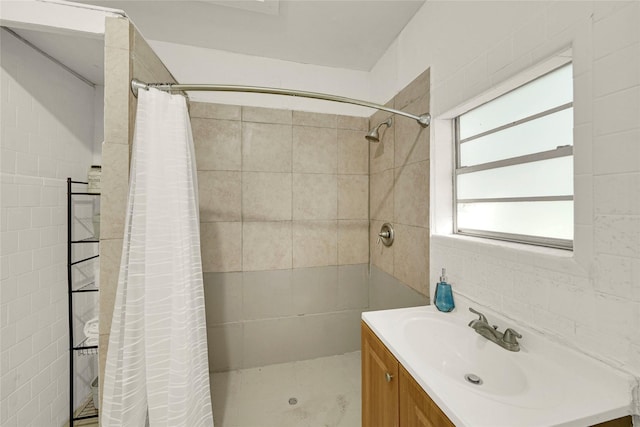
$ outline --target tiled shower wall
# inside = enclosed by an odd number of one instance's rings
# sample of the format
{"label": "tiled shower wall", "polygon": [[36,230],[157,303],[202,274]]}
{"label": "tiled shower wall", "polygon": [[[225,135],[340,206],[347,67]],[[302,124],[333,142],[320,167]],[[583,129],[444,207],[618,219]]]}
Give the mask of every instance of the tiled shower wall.
{"label": "tiled shower wall", "polygon": [[201,236],[209,344],[210,370],[221,371],[317,357],[359,349],[359,316],[368,305],[369,222],[368,217],[368,144],[364,138],[368,125],[367,118],[191,102],[190,112],[196,149],[200,204]]}
{"label": "tiled shower wall", "polygon": [[[418,304],[427,302],[429,293],[429,183],[430,165],[429,128],[422,128],[414,120],[394,115],[392,127],[382,126],[380,142],[370,146],[370,203],[371,230],[370,238],[372,291],[371,296],[372,308],[389,308],[384,303],[389,299],[377,295],[390,286],[405,295],[405,300]],[[419,115],[429,112],[429,68],[387,102],[387,106]],[[377,235],[384,222],[392,223],[395,231],[395,240],[392,246],[386,247],[378,241]],[[370,119],[372,127],[386,120],[389,116],[388,112],[378,111]]]}

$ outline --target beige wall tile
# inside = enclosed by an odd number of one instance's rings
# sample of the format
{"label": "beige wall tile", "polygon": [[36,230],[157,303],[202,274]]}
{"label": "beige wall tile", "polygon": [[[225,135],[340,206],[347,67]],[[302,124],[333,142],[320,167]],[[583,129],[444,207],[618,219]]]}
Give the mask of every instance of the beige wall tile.
{"label": "beige wall tile", "polygon": [[241,203],[242,177],[241,172],[231,171],[198,171],[198,181],[200,222],[215,222],[219,221],[232,222],[241,220]]}
{"label": "beige wall tile", "polygon": [[[396,95],[396,103],[395,101],[396,108],[403,110],[407,105],[426,94],[426,93],[430,91],[430,69],[427,69],[419,75]],[[420,114],[427,112],[429,110],[424,110]]]}
{"label": "beige wall tile", "polygon": [[106,144],[129,144],[129,126],[130,120],[129,115],[135,115],[135,110],[129,110],[130,77],[129,50],[105,46],[105,84],[104,95],[105,99],[104,104],[104,136]]}
{"label": "beige wall tile", "polygon": [[293,306],[292,277],[292,269],[282,270],[243,272],[243,304],[242,315],[244,319],[249,320],[277,318],[296,314]]}
{"label": "beige wall tile", "polygon": [[392,169],[370,175],[370,207],[369,211],[371,219],[387,221],[393,221],[394,207],[394,171]]}
{"label": "beige wall tile", "polygon": [[[414,120],[403,118],[397,118],[395,128],[395,147],[394,159],[395,167],[410,163],[427,160],[429,159],[429,128],[423,128]],[[405,111],[418,115],[423,113],[429,110],[429,94],[416,100],[404,108]]]}
{"label": "beige wall tile", "polygon": [[337,175],[319,174],[299,174],[293,173],[293,220],[325,219],[337,219]]}
{"label": "beige wall tile", "polygon": [[365,132],[359,131],[338,129],[337,133],[338,161],[338,173],[347,174],[368,174],[369,170],[369,143],[365,138]]}
{"label": "beige wall tile", "polygon": [[293,269],[293,284],[292,288],[293,300],[293,307],[296,315],[329,312],[336,311],[337,303],[338,279],[338,273],[337,266],[325,266],[321,267]]}
{"label": "beige wall tile", "polygon": [[203,279],[204,295],[205,299],[206,321],[207,327],[211,327],[218,324],[236,322],[242,320],[242,272],[234,272],[232,273],[203,273]]}
{"label": "beige wall tile", "polygon": [[244,323],[230,323],[207,328],[207,336],[209,363],[209,372],[222,372],[237,369],[244,367]]}
{"label": "beige wall tile", "polygon": [[[99,373],[104,373],[105,372],[107,352],[108,351],[109,337],[110,335],[106,335],[101,334],[99,337],[99,357]],[[99,401],[102,402],[103,391],[104,379],[104,375],[98,375],[99,379]]]}
{"label": "beige wall tile", "polygon": [[395,247],[394,266],[394,275],[396,278],[424,295],[428,295],[428,289],[429,255],[428,251],[429,245],[429,229],[396,224],[394,228],[396,235],[393,246]]}
{"label": "beige wall tile", "polygon": [[201,223],[200,226],[203,272],[221,272],[242,271],[242,223],[238,222],[213,222],[211,223]]}
{"label": "beige wall tile", "polygon": [[292,111],[290,110],[275,109],[271,108],[252,107],[242,106],[242,120],[245,122],[251,122],[288,124],[292,125]]}
{"label": "beige wall tile", "polygon": [[241,170],[241,123],[237,121],[191,118],[191,120],[196,156],[196,162],[198,170]]}
{"label": "beige wall tile", "polygon": [[129,50],[131,37],[130,30],[130,23],[129,19],[120,17],[105,17],[105,40],[104,45],[115,48]]}
{"label": "beige wall tile", "polygon": [[117,289],[120,267],[123,243],[123,239],[114,239],[104,240],[100,240],[100,286],[99,309],[99,334],[109,334],[111,329],[112,317]]}
{"label": "beige wall tile", "polygon": [[336,129],[293,126],[293,171],[303,173],[336,173],[337,169],[337,133]]}
{"label": "beige wall tile", "polygon": [[338,175],[338,219],[368,219],[369,215],[369,177],[365,175]]}
{"label": "beige wall tile", "polygon": [[396,223],[415,226],[420,226],[425,228],[429,226],[429,161],[414,163],[395,169],[396,179],[394,195],[394,217]]}
{"label": "beige wall tile", "polygon": [[391,275],[394,273],[394,252],[395,244],[389,247],[384,246],[382,243],[378,243],[378,234],[383,224],[383,221],[371,220],[370,223],[369,235],[370,255],[371,264],[377,267],[381,270]]}
{"label": "beige wall tile", "polygon": [[124,235],[124,228],[129,186],[128,180],[129,176],[129,146],[120,144],[104,144],[102,149],[101,202],[100,211],[101,226],[100,229],[101,238],[108,239],[122,239]]}
{"label": "beige wall tile", "polygon": [[338,268],[338,296],[337,309],[367,308],[369,305],[369,267],[367,262],[363,264],[347,265],[340,265]]}
{"label": "beige wall tile", "polygon": [[338,222],[338,264],[340,265],[365,263],[369,261],[369,222],[365,220],[342,220]]}
{"label": "beige wall tile", "polygon": [[242,202],[243,220],[247,221],[250,220],[254,221],[259,220],[266,221],[291,220],[292,212],[292,178],[291,173],[244,172],[242,174]]}
{"label": "beige wall tile", "polygon": [[193,102],[189,102],[189,110],[191,118],[205,118],[225,120],[241,120],[241,106],[201,102]]}
{"label": "beige wall tile", "polygon": [[138,66],[143,66],[152,73],[153,81],[158,82],[177,82],[173,75],[171,73],[164,65],[144,38],[137,30],[133,24],[131,24],[131,29],[133,41],[132,50],[132,58],[134,75],[138,76]]}
{"label": "beige wall tile", "polygon": [[337,221],[293,221],[293,267],[296,268],[322,266],[337,265]]}
{"label": "beige wall tile", "polygon": [[368,117],[363,117],[351,116],[337,115],[337,127],[340,129],[347,129],[363,131],[368,131]]}
{"label": "beige wall tile", "polygon": [[289,125],[256,123],[243,123],[242,130],[242,166],[244,171],[283,172],[291,172],[292,168],[291,164],[292,160],[292,127]]}
{"label": "beige wall tile", "polygon": [[293,111],[293,125],[304,126],[322,127],[329,128],[336,128],[337,124],[337,116],[332,114],[327,114],[310,112],[298,111]]}
{"label": "beige wall tile", "polygon": [[277,269],[288,269],[292,267],[292,229],[291,222],[244,222],[243,227],[243,263],[244,271],[270,270]]}

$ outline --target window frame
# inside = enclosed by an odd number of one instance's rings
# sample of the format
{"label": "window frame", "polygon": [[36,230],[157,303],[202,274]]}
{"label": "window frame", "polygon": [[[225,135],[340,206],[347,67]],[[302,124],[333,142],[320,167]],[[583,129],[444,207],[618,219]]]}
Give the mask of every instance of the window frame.
{"label": "window frame", "polygon": [[573,107],[575,99],[573,96],[571,102],[542,111],[510,123],[505,124],[461,140],[460,135],[460,117],[505,95],[572,63],[572,61],[567,61],[545,72],[493,97],[485,102],[456,115],[452,120],[454,141],[453,166],[453,234],[498,240],[517,243],[568,250],[572,251],[574,247],[575,231],[575,212],[573,221],[574,239],[565,239],[483,230],[460,228],[458,224],[458,207],[459,203],[490,202],[549,201],[572,201],[575,208],[575,185],[571,196],[549,196],[515,197],[472,199],[458,199],[458,175],[514,165],[532,163],[537,161],[571,156],[573,160],[573,145],[559,146],[551,150],[498,160],[471,166],[461,166],[461,155],[460,148],[463,143],[532,121]]}

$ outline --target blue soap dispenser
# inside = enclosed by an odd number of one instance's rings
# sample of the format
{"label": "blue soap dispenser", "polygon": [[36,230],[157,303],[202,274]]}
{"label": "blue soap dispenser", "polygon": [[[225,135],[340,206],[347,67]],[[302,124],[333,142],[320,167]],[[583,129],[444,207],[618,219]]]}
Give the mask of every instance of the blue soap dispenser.
{"label": "blue soap dispenser", "polygon": [[446,282],[446,271],[444,267],[442,270],[442,274],[439,281],[436,286],[435,297],[435,305],[438,310],[442,312],[448,312],[452,311],[455,307],[455,303],[454,303],[451,285]]}

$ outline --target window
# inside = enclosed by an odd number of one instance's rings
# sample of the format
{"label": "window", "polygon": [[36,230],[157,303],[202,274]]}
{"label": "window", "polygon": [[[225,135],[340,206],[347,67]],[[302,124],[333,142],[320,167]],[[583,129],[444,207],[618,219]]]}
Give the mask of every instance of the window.
{"label": "window", "polygon": [[573,247],[573,101],[572,64],[567,64],[455,118],[456,148],[454,225],[456,233],[568,249]]}

